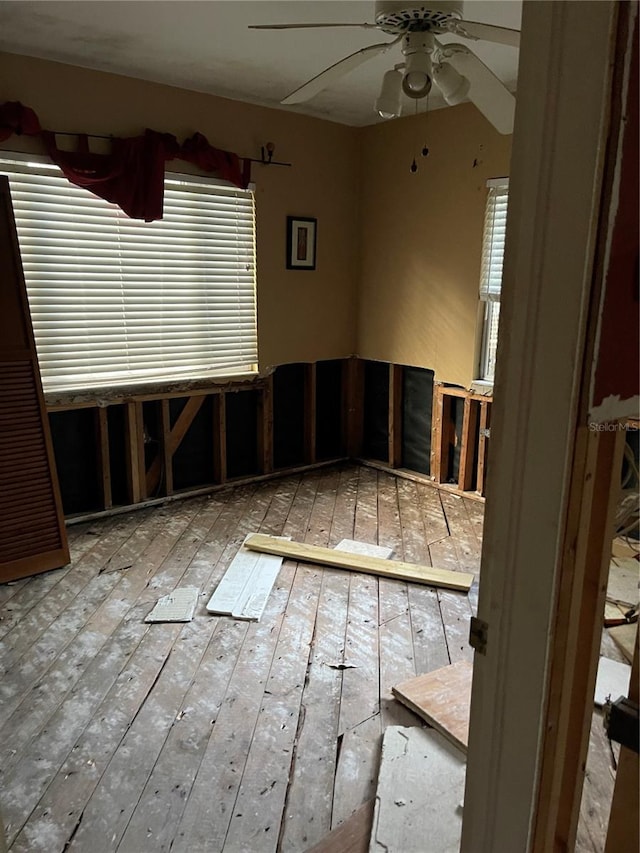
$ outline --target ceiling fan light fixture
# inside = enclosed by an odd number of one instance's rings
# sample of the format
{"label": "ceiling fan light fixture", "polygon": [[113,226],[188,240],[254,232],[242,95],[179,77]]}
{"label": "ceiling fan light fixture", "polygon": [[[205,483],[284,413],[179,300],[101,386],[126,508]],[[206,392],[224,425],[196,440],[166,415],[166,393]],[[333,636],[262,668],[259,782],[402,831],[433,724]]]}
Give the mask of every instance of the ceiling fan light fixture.
{"label": "ceiling fan light fixture", "polygon": [[379,95],[375,103],[375,108],[379,116],[384,119],[390,119],[400,116],[401,110],[401,96],[403,77],[402,72],[396,69],[392,69],[385,73]]}
{"label": "ceiling fan light fixture", "polygon": [[468,79],[460,74],[453,66],[446,62],[442,62],[433,67],[433,77],[445,100],[450,105],[456,105],[462,103],[467,96],[470,87],[470,83]]}
{"label": "ceiling fan light fixture", "polygon": [[402,81],[402,90],[408,97],[416,99],[422,98],[429,94],[432,84],[432,78],[431,57],[427,52],[421,51],[411,52],[406,56],[405,71]]}

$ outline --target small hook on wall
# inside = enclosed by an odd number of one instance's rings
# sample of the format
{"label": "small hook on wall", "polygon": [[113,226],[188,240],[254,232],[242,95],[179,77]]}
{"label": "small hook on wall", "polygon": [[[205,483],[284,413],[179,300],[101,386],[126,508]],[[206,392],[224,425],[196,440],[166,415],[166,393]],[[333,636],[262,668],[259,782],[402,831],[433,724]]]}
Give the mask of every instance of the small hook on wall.
{"label": "small hook on wall", "polygon": [[268,142],[263,146],[261,148],[261,162],[264,164],[269,164],[272,162],[275,146],[273,142]]}

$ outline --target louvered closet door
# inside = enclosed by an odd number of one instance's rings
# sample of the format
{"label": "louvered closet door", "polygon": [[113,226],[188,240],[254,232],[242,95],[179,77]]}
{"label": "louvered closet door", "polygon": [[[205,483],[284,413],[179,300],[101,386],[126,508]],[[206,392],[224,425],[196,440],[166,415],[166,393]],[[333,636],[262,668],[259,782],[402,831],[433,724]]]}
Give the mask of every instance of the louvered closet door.
{"label": "louvered closet door", "polygon": [[47,416],[42,390],[9,190],[8,179],[0,176],[0,583],[59,567],[70,561]]}

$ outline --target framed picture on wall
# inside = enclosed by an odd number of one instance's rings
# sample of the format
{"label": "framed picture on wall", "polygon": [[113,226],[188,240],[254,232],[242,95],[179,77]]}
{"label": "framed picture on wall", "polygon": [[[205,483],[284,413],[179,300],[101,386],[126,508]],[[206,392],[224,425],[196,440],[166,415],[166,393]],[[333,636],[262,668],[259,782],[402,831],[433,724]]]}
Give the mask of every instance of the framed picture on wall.
{"label": "framed picture on wall", "polygon": [[316,269],[316,243],[317,219],[305,217],[287,216],[287,269],[312,270]]}

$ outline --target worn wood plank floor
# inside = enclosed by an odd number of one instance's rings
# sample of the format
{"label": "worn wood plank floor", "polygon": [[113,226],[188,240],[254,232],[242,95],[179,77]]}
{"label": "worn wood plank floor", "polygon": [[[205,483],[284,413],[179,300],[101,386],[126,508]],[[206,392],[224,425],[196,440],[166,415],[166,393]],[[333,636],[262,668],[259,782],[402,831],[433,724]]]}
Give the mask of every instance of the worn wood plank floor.
{"label": "worn wood plank floor", "polygon": [[[0,587],[0,803],[11,853],[112,853],[217,853],[303,853],[374,796],[381,734],[388,724],[419,725],[421,721],[391,697],[392,684],[472,655],[467,643],[469,619],[477,598],[476,584],[469,595],[285,561],[259,624],[208,615],[204,606],[247,533],[258,531],[331,547],[344,537],[392,547],[396,558],[478,573],[483,515],[481,504],[365,467],[347,465],[219,492],[70,528],[71,564],[61,570]],[[200,587],[201,603],[189,624],[146,624],[143,620],[157,599],[181,584]],[[583,818],[597,830],[581,832],[581,850],[599,850],[588,841],[601,835],[601,803],[613,783],[597,774],[593,803],[587,798]]]}

